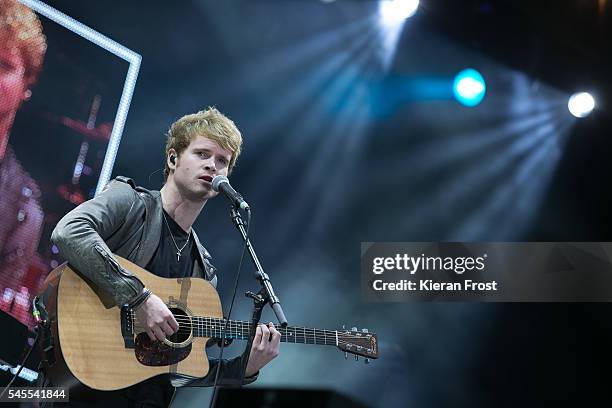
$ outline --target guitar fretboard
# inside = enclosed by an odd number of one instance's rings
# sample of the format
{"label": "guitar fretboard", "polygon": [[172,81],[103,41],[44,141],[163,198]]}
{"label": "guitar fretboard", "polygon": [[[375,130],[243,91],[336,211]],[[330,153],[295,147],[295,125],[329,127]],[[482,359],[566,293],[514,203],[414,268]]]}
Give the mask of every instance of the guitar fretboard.
{"label": "guitar fretboard", "polygon": [[[338,346],[338,331],[330,330],[287,326],[289,327],[275,327],[281,334],[281,342],[310,344],[329,345]],[[204,337],[221,338],[224,325],[225,325],[225,319],[195,316],[193,319],[193,335],[199,337]],[[249,330],[253,327],[251,322],[230,320],[227,326],[225,338],[234,339],[248,340],[249,336]]]}

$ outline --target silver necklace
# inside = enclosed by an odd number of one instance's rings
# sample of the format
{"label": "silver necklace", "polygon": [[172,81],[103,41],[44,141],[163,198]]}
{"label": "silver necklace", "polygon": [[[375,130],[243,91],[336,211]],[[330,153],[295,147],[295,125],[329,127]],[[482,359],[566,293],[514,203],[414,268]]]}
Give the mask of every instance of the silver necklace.
{"label": "silver necklace", "polygon": [[162,209],[162,214],[165,222],[170,233],[172,241],[175,246],[177,250],[176,254],[177,256],[177,262],[180,262],[180,259],[181,253],[185,248],[189,242],[191,234],[188,235],[188,238],[184,245],[183,245],[180,249],[176,242],[174,238],[171,230],[163,210]]}

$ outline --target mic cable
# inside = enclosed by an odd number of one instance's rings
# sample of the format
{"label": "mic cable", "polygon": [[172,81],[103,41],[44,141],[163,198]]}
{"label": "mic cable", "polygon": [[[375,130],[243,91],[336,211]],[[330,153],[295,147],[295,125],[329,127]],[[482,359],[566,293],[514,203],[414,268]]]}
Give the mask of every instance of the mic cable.
{"label": "mic cable", "polygon": [[[225,343],[225,334],[226,334],[236,296],[239,279],[241,272],[244,258],[249,240],[249,233],[251,222],[251,213],[250,209],[247,209],[247,221],[246,236],[238,266],[230,305],[227,318],[221,332],[221,343],[220,350],[213,388],[212,396],[209,404],[209,408],[213,408],[215,405],[218,393],[217,394],[220,369],[223,360],[222,360]],[[242,387],[242,379],[240,385]]]}

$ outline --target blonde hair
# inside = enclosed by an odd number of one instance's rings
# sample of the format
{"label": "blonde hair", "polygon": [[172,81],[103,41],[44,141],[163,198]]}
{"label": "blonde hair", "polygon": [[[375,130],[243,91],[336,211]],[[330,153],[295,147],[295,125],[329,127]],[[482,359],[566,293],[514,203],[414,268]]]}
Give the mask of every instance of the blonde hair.
{"label": "blonde hair", "polygon": [[[234,122],[213,107],[210,107],[205,110],[195,113],[183,116],[171,125],[167,135],[167,139],[165,151],[167,157],[170,149],[174,149],[179,156],[197,136],[202,136],[218,143],[220,147],[232,153],[228,167],[228,172],[231,173],[241,152],[242,138],[241,134]],[[166,180],[171,172],[166,159],[164,173],[164,180]]]}
{"label": "blonde hair", "polygon": [[2,0],[0,7],[0,46],[12,45],[14,50],[19,52],[24,62],[25,69],[24,76],[28,87],[34,84],[37,80],[42,68],[44,57],[47,47],[46,38],[42,31],[42,25],[38,17],[31,9],[15,0]]}

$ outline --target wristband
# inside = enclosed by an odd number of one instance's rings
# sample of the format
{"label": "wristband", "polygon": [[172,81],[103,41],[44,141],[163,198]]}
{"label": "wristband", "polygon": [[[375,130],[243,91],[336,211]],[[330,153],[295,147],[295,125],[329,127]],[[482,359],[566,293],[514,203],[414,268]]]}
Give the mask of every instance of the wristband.
{"label": "wristband", "polygon": [[134,310],[138,307],[150,296],[152,292],[148,289],[144,287],[142,293],[136,296],[128,305],[132,310]]}

